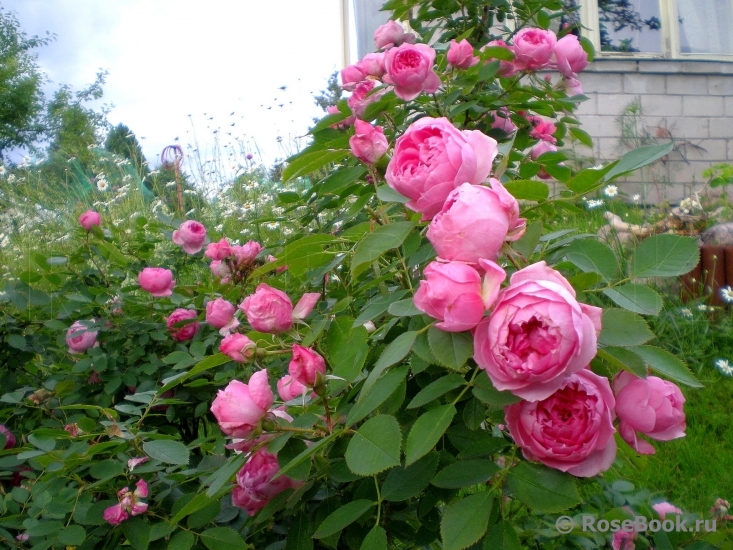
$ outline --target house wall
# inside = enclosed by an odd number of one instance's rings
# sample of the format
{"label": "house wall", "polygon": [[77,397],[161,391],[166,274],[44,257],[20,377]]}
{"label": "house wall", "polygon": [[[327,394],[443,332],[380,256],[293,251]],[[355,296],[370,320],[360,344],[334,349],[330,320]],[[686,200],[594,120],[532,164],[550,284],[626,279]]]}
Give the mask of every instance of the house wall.
{"label": "house wall", "polygon": [[[703,187],[702,171],[714,163],[733,162],[733,63],[696,61],[599,59],[592,64],[579,75],[584,91],[590,99],[579,106],[578,117],[584,128],[594,139],[593,157],[598,161],[613,160],[634,146],[652,142],[674,141],[675,148],[666,159],[627,178],[620,188],[629,195],[640,193],[650,202],[670,201],[674,203]],[[621,143],[620,115],[634,102],[639,106],[636,130],[628,133],[626,143]],[[592,154],[585,148],[577,152],[582,156]]]}

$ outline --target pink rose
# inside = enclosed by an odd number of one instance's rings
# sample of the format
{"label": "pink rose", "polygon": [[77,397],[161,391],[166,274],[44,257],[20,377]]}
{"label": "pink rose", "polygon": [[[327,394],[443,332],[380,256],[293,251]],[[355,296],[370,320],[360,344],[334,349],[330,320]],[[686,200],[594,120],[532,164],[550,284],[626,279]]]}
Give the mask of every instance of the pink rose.
{"label": "pink rose", "polygon": [[16,439],[13,433],[4,425],[0,423],[0,432],[5,438],[5,443],[3,449],[6,450],[12,448],[16,445]]}
{"label": "pink rose", "polygon": [[[557,152],[557,147],[545,141],[539,141],[530,151],[530,158],[535,161],[543,154],[549,152]],[[544,168],[540,168],[537,176],[542,179],[551,179],[552,177]]]}
{"label": "pink rose", "polygon": [[217,396],[212,403],[211,412],[216,418],[222,432],[231,437],[248,439],[259,428],[274,400],[273,394],[268,382],[268,375],[266,370],[260,370],[251,375],[248,385],[233,379],[224,390],[219,390]]}
{"label": "pink rose", "polygon": [[512,437],[528,460],[539,461],[550,467],[581,477],[591,477],[610,468],[616,456],[616,443],[614,437],[614,399],[608,380],[584,369],[563,378],[559,387],[555,392],[539,401],[523,401],[505,407],[506,424]]}
{"label": "pink rose", "polygon": [[[79,321],[75,321],[67,331],[66,336],[66,342],[68,346],[68,352],[71,354],[81,354],[85,352],[89,349],[97,345],[97,338],[98,332],[88,330],[86,325]],[[90,319],[90,323],[95,322]]]}
{"label": "pink rose", "polygon": [[138,276],[138,282],[141,288],[146,291],[157,297],[164,297],[172,295],[172,290],[175,285],[172,272],[166,268],[148,267],[142,270]]}
{"label": "pink rose", "polygon": [[227,355],[233,360],[237,362],[244,363],[250,361],[254,355],[256,348],[256,344],[248,337],[241,334],[235,333],[226,335],[219,346],[219,351]]}
{"label": "pink rose", "polygon": [[302,384],[290,375],[286,375],[277,381],[277,385],[278,393],[283,401],[290,401],[303,395],[307,390],[306,386]]}
{"label": "pink rose", "polygon": [[447,61],[454,67],[462,69],[466,69],[477,64],[480,60],[480,58],[473,55],[473,46],[465,39],[459,42],[452,39],[447,54]]}
{"label": "pink rose", "polygon": [[568,96],[582,95],[584,92],[580,81],[576,78],[563,79],[562,84]]}
{"label": "pink rose", "polygon": [[[513,76],[518,70],[515,66],[514,61],[499,60],[500,64],[499,73],[500,76],[506,78]],[[494,40],[485,45],[488,47],[500,47],[506,49],[514,54],[514,50],[512,46],[507,45],[504,40]],[[482,52],[484,48],[482,46],[481,50]]]}
{"label": "pink rose", "polygon": [[410,199],[406,206],[423,214],[422,221],[431,220],[440,210],[451,191],[464,183],[477,185],[483,182],[489,174],[498,151],[496,141],[477,130],[459,130],[446,118],[423,117],[409,126],[405,132],[396,142],[393,155],[386,169],[385,179],[390,187]]}
{"label": "pink rose", "polygon": [[253,516],[267,504],[274,496],[287,489],[300,487],[303,483],[292,479],[286,476],[281,476],[273,480],[273,478],[280,469],[276,456],[267,451],[266,448],[259,448],[236,475],[236,485],[232,493],[232,503],[236,506],[244,509],[248,515]]}
{"label": "pink rose", "polygon": [[[285,266],[281,266],[276,268],[275,271],[276,274],[279,274],[283,272],[288,270],[288,266],[286,264]],[[267,262],[273,262],[277,261],[277,258],[272,255],[268,255],[266,258]]]}
{"label": "pink rose", "polygon": [[612,550],[635,550],[635,546],[634,542],[638,535],[634,530],[630,532],[621,530],[613,533],[612,544]]}
{"label": "pink rose", "polygon": [[493,179],[491,188],[480,185],[463,184],[452,191],[448,196],[441,211],[435,215],[428,228],[427,237],[434,247],[439,257],[444,260],[464,262],[476,265],[480,259],[496,260],[510,230],[523,232],[525,221],[519,217],[519,207],[517,202],[503,187],[497,180]]}
{"label": "pink rose", "polygon": [[357,65],[350,65],[340,71],[341,83],[342,81],[341,87],[345,90],[350,91],[354,91],[354,90],[358,84],[366,79],[366,73]]}
{"label": "pink rose", "polygon": [[655,454],[655,450],[651,444],[637,437],[636,431],[657,441],[667,441],[685,436],[686,420],[683,408],[685,399],[678,387],[673,383],[654,376],[648,376],[644,379],[622,370],[614,379],[614,391],[616,395],[616,410],[619,420],[619,431],[622,438],[640,454]]}
{"label": "pink rose", "polygon": [[558,40],[555,45],[554,52],[558,71],[567,78],[577,78],[577,73],[586,68],[588,64],[588,55],[583,49],[576,35],[569,34]]}
{"label": "pink rose", "polygon": [[264,248],[258,241],[251,240],[240,246],[232,246],[231,249],[232,253],[235,257],[238,265],[244,263],[252,263]]}
{"label": "pink rose", "polygon": [[594,318],[600,309],[577,303],[574,289],[563,276],[541,261],[511,275],[510,286],[502,291],[492,313],[479,324],[474,334],[474,357],[479,366],[486,371],[494,386],[500,391],[507,390],[524,399],[534,401],[545,399],[562,386],[567,376],[586,367],[595,355],[597,339]]}
{"label": "pink rose", "polygon": [[255,293],[245,298],[239,307],[245,314],[250,325],[256,330],[260,332],[278,334],[290,329],[293,319],[293,308],[291,300],[285,293],[264,283],[260,283],[257,287]]}
{"label": "pink rose", "polygon": [[239,326],[239,322],[234,315],[237,307],[221,297],[208,302],[206,306],[206,315],[205,319],[208,324],[220,330],[220,335],[221,333],[224,337]]}
{"label": "pink rose", "polygon": [[307,387],[314,387],[322,376],[326,371],[326,366],[323,357],[311,349],[295,344],[292,347],[293,354],[287,370],[294,380]]}
{"label": "pink rose", "polygon": [[[331,128],[338,129],[344,129],[349,126],[353,124],[355,120],[355,116],[351,116],[346,118],[335,124],[331,125]],[[340,114],[341,112],[337,106],[333,105],[326,106],[326,112],[330,115],[336,114]]]}
{"label": "pink rose", "polygon": [[122,504],[117,504],[112,506],[105,509],[103,515],[103,519],[112,525],[118,525],[129,518],[128,514],[123,508]]}
{"label": "pink rose", "polygon": [[142,498],[146,498],[149,493],[147,484],[143,479],[139,479],[133,492],[130,492],[128,487],[125,487],[118,492],[119,503],[104,510],[103,517],[106,521],[112,525],[118,525],[129,518],[128,513],[134,516],[144,514],[148,508],[148,504],[139,500]]}
{"label": "pink rose", "polygon": [[375,164],[386,152],[388,148],[388,143],[381,126],[373,126],[369,123],[357,119],[355,122],[355,135],[349,138],[349,144],[352,154],[362,161],[368,164]]}
{"label": "pink rose", "polygon": [[357,85],[353,93],[347,100],[347,104],[351,109],[356,119],[364,119],[366,107],[380,99],[385,92],[385,90],[381,90],[371,94],[376,85],[374,80],[364,80]]}
{"label": "pink rose", "polygon": [[395,94],[404,101],[409,101],[417,97],[421,92],[434,93],[442,83],[439,77],[434,71],[433,66],[436,54],[433,48],[424,44],[404,44],[387,51],[385,55],[385,74],[383,78],[384,82],[395,86]]}
{"label": "pink rose", "polygon": [[501,130],[509,134],[513,133],[517,128],[513,121],[511,120],[509,112],[506,108],[502,108],[496,111],[490,111],[489,113],[493,118],[492,128]]}
{"label": "pink rose", "polygon": [[222,282],[225,282],[224,279],[228,279],[233,274],[228,264],[221,260],[214,260],[209,265],[210,269],[215,276],[222,278]]}
{"label": "pink rose", "polygon": [[529,116],[527,118],[533,128],[530,132],[530,137],[548,142],[554,145],[557,141],[553,135],[557,129],[555,125],[550,121],[545,120],[540,117],[534,116]]}
{"label": "pink rose", "polygon": [[519,70],[527,70],[536,71],[547,67],[551,60],[557,40],[555,33],[549,30],[544,30],[536,28],[524,28],[518,32],[514,38],[513,45],[513,51],[515,55],[515,67]]}
{"label": "pink rose", "polygon": [[209,244],[205,252],[205,255],[213,260],[222,260],[232,255],[233,253],[229,244],[226,238],[222,238],[219,242]]}
{"label": "pink rose", "polygon": [[308,316],[320,299],[321,295],[320,293],[305,293],[300,299],[293,310],[293,319],[297,320],[301,320]]}
{"label": "pink rose", "polygon": [[130,458],[127,463],[128,467],[128,469],[131,471],[136,467],[148,461],[150,457],[144,456],[146,457]]}
{"label": "pink rose", "polygon": [[176,244],[180,245],[187,254],[196,254],[201,250],[206,239],[206,229],[200,222],[193,220],[187,220],[180,225],[178,230],[173,231],[172,237],[172,241]]}
{"label": "pink rose", "polygon": [[166,321],[167,327],[173,339],[179,342],[187,341],[194,337],[198,329],[198,322],[188,323],[182,326],[176,326],[177,323],[197,318],[197,314],[195,310],[179,308],[172,312]]}
{"label": "pink rose", "polygon": [[413,44],[415,41],[415,35],[412,33],[406,33],[401,25],[395,21],[391,20],[376,29],[373,36],[375,45],[377,49],[384,49],[399,45],[406,42]]}
{"label": "pink rose", "polygon": [[92,226],[99,226],[101,223],[101,218],[100,214],[91,210],[89,210],[80,215],[79,220],[80,225],[87,231],[91,230]]}
{"label": "pink rose", "polygon": [[670,503],[665,501],[651,505],[652,507],[659,516],[663,522],[668,513],[682,515],[683,511]]}
{"label": "pink rose", "polygon": [[435,325],[439,329],[450,332],[460,332],[473,329],[482,319],[486,310],[490,308],[498,294],[500,285],[506,276],[504,270],[492,262],[480,259],[480,264],[487,274],[482,284],[478,271],[469,265],[461,262],[431,262],[424,270],[425,280],[421,281],[418,289],[414,296],[414,304],[419,310],[442,322]]}
{"label": "pink rose", "polygon": [[385,71],[384,62],[384,55],[383,51],[378,53],[367,53],[355,66],[365,75],[364,78],[371,76],[379,78],[382,77]]}

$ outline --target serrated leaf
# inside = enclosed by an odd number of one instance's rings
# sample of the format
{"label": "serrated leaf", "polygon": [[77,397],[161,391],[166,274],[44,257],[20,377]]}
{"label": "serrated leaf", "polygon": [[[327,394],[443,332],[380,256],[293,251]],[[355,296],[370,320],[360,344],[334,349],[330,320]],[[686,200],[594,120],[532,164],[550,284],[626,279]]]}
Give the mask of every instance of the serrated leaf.
{"label": "serrated leaf", "polygon": [[667,277],[683,275],[698,265],[700,256],[698,242],[695,238],[669,234],[653,235],[645,240],[635,249],[631,264],[631,276],[636,277]]}
{"label": "serrated leaf", "polygon": [[241,535],[232,529],[227,527],[215,527],[207,530],[199,534],[201,542],[210,550],[244,550],[248,547]]}
{"label": "serrated leaf", "polygon": [[429,485],[431,480],[434,476],[439,462],[439,454],[436,452],[431,452],[419,460],[409,466],[392,469],[387,475],[380,492],[383,499],[389,501],[397,502],[407,500],[418,495]]}
{"label": "serrated leaf", "polygon": [[584,271],[597,273],[601,275],[605,281],[610,282],[614,280],[618,275],[619,269],[618,261],[614,253],[609,246],[595,239],[582,239],[573,241],[566,251],[566,256],[568,260]]}
{"label": "serrated leaf", "polygon": [[653,162],[666,155],[673,149],[675,143],[671,142],[662,144],[645,146],[628,152],[622,156],[609,172],[605,176],[605,181],[609,181],[625,173],[634,171]]}
{"label": "serrated leaf", "polygon": [[388,550],[387,541],[387,533],[383,528],[377,525],[372,528],[365,538],[360,547],[360,550]]}
{"label": "serrated leaf", "polygon": [[364,499],[353,501],[342,506],[328,516],[319,526],[312,537],[318,539],[324,538],[337,533],[361,517],[371,508],[376,505],[372,501]]}
{"label": "serrated leaf", "polygon": [[186,531],[178,531],[170,540],[168,544],[168,550],[188,550],[194,545],[195,539],[193,533]]}
{"label": "serrated leaf", "polygon": [[140,517],[135,517],[121,523],[121,527],[126,539],[135,550],[146,550],[150,543],[150,537],[151,525]]}
{"label": "serrated leaf", "polygon": [[505,183],[504,186],[517,200],[527,200],[541,202],[546,200],[549,195],[549,187],[545,183],[533,180],[516,180]]}
{"label": "serrated leaf", "polygon": [[492,460],[484,459],[476,459],[472,460],[462,460],[449,465],[438,473],[430,482],[437,487],[448,489],[456,489],[484,483],[501,469]]}
{"label": "serrated leaf", "polygon": [[492,502],[492,497],[489,491],[474,494],[450,505],[446,508],[442,518],[440,527],[443,544],[443,550],[462,550],[478,541],[485,534],[488,524]]}
{"label": "serrated leaf", "polygon": [[352,273],[359,273],[358,269],[363,265],[371,263],[389,250],[397,248],[401,245],[414,226],[414,222],[404,221],[402,222],[394,222],[387,225],[380,226],[371,233],[367,234],[355,247],[354,254],[351,265]]}
{"label": "serrated leaf", "polygon": [[641,357],[629,349],[618,347],[607,347],[603,348],[599,348],[597,352],[597,356],[617,368],[627,370],[642,378],[646,377],[646,366]]}
{"label": "serrated leaf", "polygon": [[466,384],[465,379],[461,375],[453,373],[442,377],[434,381],[420,391],[410,402],[406,408],[409,409],[420,407],[440,397],[446,393],[461,386]]}
{"label": "serrated leaf", "polygon": [[541,220],[535,220],[527,226],[525,233],[520,239],[512,244],[513,249],[526,259],[529,259],[534,253],[537,246],[540,242],[542,236],[543,224]]}
{"label": "serrated leaf", "polygon": [[581,502],[573,476],[541,465],[524,462],[520,462],[510,470],[507,479],[507,485],[513,496],[531,509],[543,513],[559,513]]}
{"label": "serrated leaf", "polygon": [[361,420],[377,408],[388,398],[394,393],[397,388],[405,379],[409,370],[409,366],[405,366],[389,372],[377,381],[364,398],[360,398],[356,405],[352,408],[347,417],[345,424],[348,427]]}
{"label": "serrated leaf", "polygon": [[319,194],[325,194],[329,193],[338,194],[364,175],[367,170],[365,166],[361,165],[359,166],[350,166],[341,168],[335,171],[319,182],[318,187]]}
{"label": "serrated leaf", "polygon": [[387,469],[400,464],[401,434],[398,422],[393,416],[385,415],[380,415],[367,420],[359,429],[349,442],[345,455],[346,461],[349,468],[353,473],[363,476],[369,476],[377,474]]}
{"label": "serrated leaf", "polygon": [[654,333],[650,330],[646,321],[637,314],[625,310],[614,308],[610,308],[603,311],[602,320],[602,330],[598,340],[600,344],[608,346],[614,346],[629,347],[643,344],[655,337]]}
{"label": "serrated leaf", "polygon": [[443,331],[432,326],[428,331],[428,340],[431,351],[437,360],[445,366],[454,370],[460,369],[466,362],[473,353],[473,339],[469,333],[456,333]]}
{"label": "serrated leaf", "polygon": [[654,315],[658,314],[662,307],[663,303],[661,296],[651,288],[647,286],[635,284],[627,284],[604,290],[603,293],[621,307],[630,311],[646,315]]}
{"label": "serrated leaf", "polygon": [[413,425],[407,438],[405,449],[405,464],[408,466],[432,450],[450,425],[457,411],[452,404],[446,404],[431,410],[425,413],[418,418]]}
{"label": "serrated leaf", "polygon": [[341,149],[333,150],[323,149],[307,152],[293,158],[284,169],[282,175],[282,180],[284,184],[290,180],[298,177],[307,175],[321,168],[330,162],[334,162],[342,159],[350,154],[349,150]]}
{"label": "serrated leaf", "polygon": [[178,441],[172,440],[154,440],[143,443],[143,449],[151,458],[167,464],[188,465],[190,452],[185,445]]}
{"label": "serrated leaf", "polygon": [[508,521],[500,520],[490,528],[484,542],[484,550],[521,550],[521,544],[514,528]]}
{"label": "serrated leaf", "polygon": [[657,347],[644,345],[631,348],[631,350],[642,358],[652,370],[676,382],[692,387],[704,387],[690,371],[684,363],[674,355],[667,351]]}
{"label": "serrated leaf", "polygon": [[412,298],[409,298],[392,303],[389,307],[388,311],[391,315],[399,317],[408,316],[413,316],[423,314],[420,310],[415,307],[414,302]]}
{"label": "serrated leaf", "polygon": [[411,350],[417,335],[417,331],[409,331],[400,335],[387,346],[380,356],[371,372],[365,381],[362,388],[362,395],[366,395],[385,369],[403,360],[409,354]]}

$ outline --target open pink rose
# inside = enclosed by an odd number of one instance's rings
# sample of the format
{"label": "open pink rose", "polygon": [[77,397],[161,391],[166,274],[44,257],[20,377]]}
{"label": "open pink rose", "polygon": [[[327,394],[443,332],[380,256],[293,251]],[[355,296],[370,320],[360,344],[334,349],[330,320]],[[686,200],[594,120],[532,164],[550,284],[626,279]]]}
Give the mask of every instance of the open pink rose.
{"label": "open pink rose", "polygon": [[220,334],[225,336],[238,327],[240,322],[235,318],[236,307],[232,303],[220,297],[208,302],[206,306],[206,315],[205,319],[208,324],[220,330]]}
{"label": "open pink rose", "polygon": [[349,138],[349,144],[352,154],[362,161],[367,164],[375,164],[386,152],[388,148],[388,142],[381,126],[374,126],[367,122],[357,119],[354,124],[355,130],[355,134]]}
{"label": "open pink rose", "polygon": [[253,262],[263,249],[262,244],[256,241],[251,240],[243,245],[239,245],[231,246],[231,252],[235,257],[238,264]]}
{"label": "open pink rose", "polygon": [[436,91],[441,84],[440,78],[433,69],[436,53],[432,47],[424,44],[403,44],[398,47],[392,48],[386,52],[384,60],[385,67],[384,82],[394,85],[396,95],[405,101],[409,101],[417,97],[421,92],[432,93]]}
{"label": "open pink rose", "polygon": [[239,307],[245,314],[250,325],[256,330],[260,332],[277,334],[289,330],[293,321],[293,307],[290,298],[283,292],[264,283],[260,283],[257,287],[255,293],[245,298]]}
{"label": "open pink rose", "polygon": [[226,238],[222,238],[219,242],[211,243],[206,248],[205,255],[213,260],[222,260],[232,255],[232,251],[230,246]]}
{"label": "open pink rose", "polygon": [[364,80],[356,86],[351,96],[347,99],[347,103],[356,119],[364,119],[366,108],[371,104],[380,99],[386,90],[382,90],[372,93],[376,85],[375,80]]}
{"label": "open pink rose", "polygon": [[12,448],[16,445],[16,439],[13,433],[4,425],[0,423],[0,432],[5,438],[5,442],[3,450],[6,450]]}
{"label": "open pink rose", "polygon": [[[545,141],[539,141],[530,151],[530,158],[535,161],[543,154],[549,152],[557,152],[557,147]],[[543,166],[538,172],[537,176],[542,179],[550,179],[553,177],[545,170]]]}
{"label": "open pink rose", "polygon": [[237,362],[244,363],[250,361],[254,355],[256,348],[256,344],[248,337],[238,333],[226,335],[219,346],[219,351],[227,355],[233,360]]}
{"label": "open pink rose", "polygon": [[428,228],[427,236],[441,259],[468,263],[477,265],[480,258],[495,261],[510,231],[523,233],[525,221],[519,217],[519,209],[517,201],[506,191],[498,180],[492,179],[490,187],[465,183],[452,191],[448,196],[441,211],[435,215]]}
{"label": "open pink rose", "polygon": [[67,331],[66,336],[66,342],[68,346],[68,352],[71,354],[81,354],[85,352],[89,349],[97,345],[97,338],[98,332],[89,330],[87,329],[86,325],[79,321],[75,321]]}
{"label": "open pink rose", "polygon": [[90,231],[93,226],[99,226],[101,223],[101,218],[100,214],[91,210],[89,210],[80,215],[79,220],[80,225],[87,231]]}
{"label": "open pink rose", "polygon": [[[499,76],[507,78],[513,76],[519,69],[516,68],[513,61],[500,60]],[[514,50],[512,46],[507,45],[505,41],[499,39],[487,43],[485,47],[500,47],[514,54]],[[483,51],[484,47],[480,50]]]}
{"label": "open pink rose", "polygon": [[557,129],[555,125],[551,121],[545,120],[537,116],[529,116],[528,119],[532,126],[532,130],[530,132],[530,137],[548,142],[554,145],[557,141],[553,135]]}
{"label": "open pink rose", "polygon": [[667,501],[663,501],[652,505],[652,507],[659,516],[662,521],[664,520],[667,514],[673,514],[682,515],[683,511],[679,508],[676,507]]}
{"label": "open pink rose", "polygon": [[303,395],[307,391],[307,387],[299,382],[292,376],[288,374],[279,379],[277,383],[278,394],[283,401],[289,401]]}
{"label": "open pink rose", "polygon": [[466,69],[477,64],[481,59],[477,56],[473,56],[473,46],[465,39],[458,42],[451,40],[447,55],[447,61],[454,67],[462,69]]}
{"label": "open pink rose", "polygon": [[440,321],[435,327],[448,332],[460,332],[473,329],[482,319],[486,310],[490,308],[498,294],[500,285],[506,276],[504,270],[489,260],[480,260],[481,267],[487,271],[483,283],[478,271],[466,263],[432,261],[424,270],[424,278],[414,296],[414,304],[421,311]]}
{"label": "open pink rose", "polygon": [[655,450],[651,444],[637,437],[637,432],[659,441],[667,441],[685,436],[686,420],[683,408],[685,399],[678,387],[673,383],[654,376],[640,378],[626,371],[622,371],[614,379],[614,389],[616,396],[616,412],[620,421],[619,430],[621,437],[640,454],[655,454]]}
{"label": "open pink rose", "polygon": [[112,506],[105,509],[103,513],[103,519],[112,525],[118,525],[130,517],[121,504],[117,504]]}
{"label": "open pink rose", "polygon": [[377,53],[368,53],[355,65],[365,76],[365,78],[369,76],[379,78],[385,73],[384,62],[384,52],[379,52]]}
{"label": "open pink rose", "polygon": [[612,542],[611,546],[612,550],[635,550],[635,541],[638,537],[637,531],[627,531],[621,530],[613,533]]}
{"label": "open pink rose", "polygon": [[513,438],[528,460],[539,461],[550,467],[581,477],[590,477],[610,468],[616,456],[615,430],[613,426],[615,401],[608,380],[587,369],[563,377],[560,387],[553,393],[540,401],[523,401],[505,407],[506,423]]}
{"label": "open pink rose", "polygon": [[405,33],[404,28],[395,21],[391,20],[376,29],[373,36],[375,45],[377,49],[383,49],[390,48],[406,43],[414,43],[416,38],[413,33]]}
{"label": "open pink rose", "polygon": [[513,133],[517,128],[516,126],[510,117],[510,114],[506,108],[501,108],[500,110],[488,112],[493,118],[492,128],[501,130],[509,134]]}
{"label": "open pink rose", "polygon": [[366,79],[366,73],[357,65],[350,65],[340,71],[341,87],[345,90],[350,91],[354,91],[354,90],[358,84]]}
{"label": "open pink rose", "polygon": [[294,380],[307,387],[314,387],[322,376],[326,371],[325,361],[323,357],[311,349],[294,343],[292,350],[292,358],[289,364],[288,371]]}
{"label": "open pink rose", "polygon": [[106,508],[103,514],[103,519],[112,525],[117,525],[128,519],[130,514],[133,516],[144,514],[148,508],[148,504],[139,500],[148,497],[149,492],[147,483],[142,479],[138,479],[135,490],[131,492],[127,486],[118,491],[118,498],[120,502],[116,505]]}
{"label": "open pink rose", "polygon": [[492,313],[479,324],[474,333],[474,357],[479,366],[486,371],[494,386],[501,391],[507,390],[524,399],[534,401],[545,399],[562,386],[567,375],[585,368],[596,353],[596,323],[599,324],[600,308],[580,304],[576,301],[575,292],[566,279],[543,261],[529,266],[513,274],[510,279],[510,286],[501,292]]}
{"label": "open pink rose", "polygon": [[193,322],[180,326],[176,326],[177,323],[197,318],[197,311],[189,309],[179,308],[172,312],[166,321],[167,327],[173,339],[180,342],[192,339],[195,335],[199,326],[197,322]]}
{"label": "open pink rose", "polygon": [[280,469],[276,456],[267,451],[266,448],[259,448],[248,460],[236,476],[236,486],[232,492],[232,504],[245,510],[249,516],[253,516],[267,504],[274,496],[287,489],[300,487],[303,483],[284,476],[272,479]]}
{"label": "open pink rose", "polygon": [[248,385],[233,379],[224,390],[219,390],[217,396],[212,403],[211,412],[216,418],[222,432],[231,437],[248,439],[259,427],[274,401],[274,396],[268,382],[268,375],[266,370],[260,370],[251,375]]}
{"label": "open pink rose", "polygon": [[141,288],[146,291],[157,297],[164,297],[172,295],[172,290],[176,284],[173,278],[173,273],[169,270],[164,268],[150,267],[146,267],[138,274],[138,282]]}
{"label": "open pink rose", "polygon": [[553,55],[557,39],[555,33],[549,30],[545,30],[536,28],[524,28],[519,31],[514,38],[513,43],[513,51],[515,55],[514,65],[517,70],[527,70],[536,71],[548,67]]}
{"label": "open pink rose", "polygon": [[583,49],[576,35],[569,34],[558,40],[554,48],[554,52],[557,68],[560,73],[568,79],[577,78],[577,73],[586,68],[588,64],[588,55]]}
{"label": "open pink rose", "polygon": [[486,179],[491,171],[492,163],[498,152],[496,141],[477,130],[459,130],[446,118],[423,117],[409,126],[405,132],[396,142],[393,155],[386,169],[385,179],[390,187],[411,200],[406,205],[410,209],[423,213],[422,221],[431,220],[440,210],[451,191],[464,183],[478,185]]}
{"label": "open pink rose", "polygon": [[172,237],[173,243],[180,245],[187,254],[196,254],[201,250],[206,239],[206,229],[200,222],[193,220],[187,220],[180,225],[178,230],[173,231]]}

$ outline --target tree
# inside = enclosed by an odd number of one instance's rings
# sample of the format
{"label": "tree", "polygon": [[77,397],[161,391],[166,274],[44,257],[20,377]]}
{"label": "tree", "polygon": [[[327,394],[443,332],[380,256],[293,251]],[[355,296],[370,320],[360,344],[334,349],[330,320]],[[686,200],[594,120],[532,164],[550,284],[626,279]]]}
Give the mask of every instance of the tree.
{"label": "tree", "polygon": [[314,102],[326,112],[329,106],[335,105],[342,99],[343,91],[338,82],[338,72],[335,72],[329,76],[326,89],[321,91],[319,95],[314,95]]}
{"label": "tree", "polygon": [[44,98],[41,87],[44,77],[37,64],[37,59],[32,50],[47,44],[55,38],[52,34],[42,38],[37,36],[29,37],[19,29],[19,23],[15,13],[4,11],[0,6],[0,155],[9,148],[25,146],[30,146],[43,134],[42,114],[44,106]]}
{"label": "tree", "polygon": [[133,132],[125,125],[121,123],[110,130],[105,141],[104,148],[108,151],[128,159],[132,162],[141,178],[146,177],[149,173],[146,160],[139,143]]}

